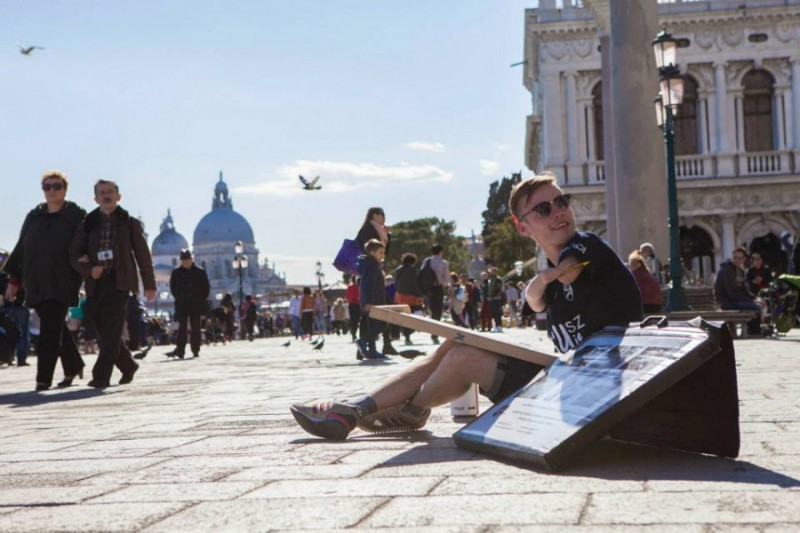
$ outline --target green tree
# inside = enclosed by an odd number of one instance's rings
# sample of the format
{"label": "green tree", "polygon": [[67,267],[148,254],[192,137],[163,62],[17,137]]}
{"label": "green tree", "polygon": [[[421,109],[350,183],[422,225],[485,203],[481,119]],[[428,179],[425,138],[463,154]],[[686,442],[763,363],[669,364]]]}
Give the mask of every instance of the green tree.
{"label": "green tree", "polygon": [[[501,276],[513,269],[515,261],[526,261],[536,254],[536,246],[529,238],[518,235],[510,214],[504,221],[491,225],[488,232],[484,234],[485,251],[484,252],[487,262],[497,266]],[[534,274],[533,268],[527,268],[522,277],[529,277]]]}
{"label": "green tree", "polygon": [[528,238],[522,237],[516,232],[508,205],[512,188],[521,180],[521,173],[514,173],[510,177],[505,177],[490,184],[487,202],[487,208],[483,213],[483,228],[482,235],[485,248],[484,256],[487,263],[497,266],[501,273],[505,273],[513,268],[514,262],[531,258],[536,252],[535,246]]}
{"label": "green tree", "polygon": [[390,251],[385,262],[385,269],[387,273],[393,271],[400,263],[400,258],[404,252],[412,252],[416,254],[420,261],[431,254],[431,246],[437,242],[445,248],[445,258],[453,271],[466,272],[469,256],[462,243],[464,239],[455,234],[456,224],[452,221],[447,221],[434,217],[429,217],[396,223],[391,226],[392,235]]}

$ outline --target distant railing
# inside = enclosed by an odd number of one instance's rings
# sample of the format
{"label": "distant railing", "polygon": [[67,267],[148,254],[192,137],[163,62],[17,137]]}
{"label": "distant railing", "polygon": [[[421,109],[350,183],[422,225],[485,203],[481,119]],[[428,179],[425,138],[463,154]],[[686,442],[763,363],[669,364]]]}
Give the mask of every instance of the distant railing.
{"label": "distant railing", "polygon": [[588,177],[588,181],[590,185],[595,184],[604,184],[606,179],[605,172],[605,166],[603,161],[587,161]]}
{"label": "distant railing", "polygon": [[756,152],[746,153],[739,155],[739,175],[752,175],[777,174],[789,172],[789,152],[783,151],[771,151],[769,152]]}
{"label": "distant railing", "polygon": [[676,156],[676,175],[680,178],[700,178],[713,176],[712,160],[711,156],[705,155],[684,155],[682,156]]}

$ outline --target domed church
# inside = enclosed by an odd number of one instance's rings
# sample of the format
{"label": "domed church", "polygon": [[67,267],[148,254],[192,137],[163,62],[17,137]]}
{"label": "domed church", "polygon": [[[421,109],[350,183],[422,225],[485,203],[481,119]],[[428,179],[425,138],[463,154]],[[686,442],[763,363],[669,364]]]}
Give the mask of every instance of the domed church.
{"label": "domed church", "polygon": [[[193,235],[192,249],[195,263],[207,270],[210,283],[210,296],[215,306],[224,293],[230,292],[238,306],[239,300],[239,272],[232,266],[237,241],[241,241],[248,261],[247,268],[242,271],[242,294],[266,295],[286,292],[286,280],[275,272],[275,265],[269,266],[266,261],[259,263],[259,251],[256,245],[253,231],[248,221],[239,213],[234,210],[227,184],[223,180],[223,175],[221,171],[215,186],[212,201],[212,209],[198,222]],[[169,271],[178,264],[178,253],[181,248],[189,248],[186,241],[175,229],[169,211],[161,226],[161,232],[153,242],[152,251],[158,279],[160,265],[169,266]],[[159,296],[163,296],[161,282],[158,286]],[[167,271],[166,288],[168,292],[169,275]]]}

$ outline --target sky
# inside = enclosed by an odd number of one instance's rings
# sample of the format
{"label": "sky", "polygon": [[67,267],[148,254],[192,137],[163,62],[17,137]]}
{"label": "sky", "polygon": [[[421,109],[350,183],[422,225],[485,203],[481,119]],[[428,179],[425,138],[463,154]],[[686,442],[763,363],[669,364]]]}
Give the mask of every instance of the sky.
{"label": "sky", "polygon": [[[537,4],[529,0],[260,0],[146,0],[88,1],[2,0],[0,8],[0,175],[2,194],[0,248],[13,248],[26,213],[44,199],[38,183],[44,170],[61,169],[70,177],[69,198],[89,210],[95,207],[91,185],[98,179],[114,179],[120,186],[123,207],[143,220],[152,243],[169,208],[177,230],[191,243],[196,224],[211,208],[213,189],[222,170],[236,210],[251,223],[262,262],[266,259],[291,284],[316,284],[315,263],[320,260],[328,283],[341,276],[330,264],[344,238],[354,238],[369,206],[384,207],[388,224],[432,216],[455,222],[458,235],[479,233],[490,182],[523,170],[526,115],[531,113],[530,95],[522,84],[522,68],[510,66],[523,60],[524,10]],[[297,175],[320,176],[321,191],[302,191]],[[19,45],[44,47],[28,56],[19,53]]]}

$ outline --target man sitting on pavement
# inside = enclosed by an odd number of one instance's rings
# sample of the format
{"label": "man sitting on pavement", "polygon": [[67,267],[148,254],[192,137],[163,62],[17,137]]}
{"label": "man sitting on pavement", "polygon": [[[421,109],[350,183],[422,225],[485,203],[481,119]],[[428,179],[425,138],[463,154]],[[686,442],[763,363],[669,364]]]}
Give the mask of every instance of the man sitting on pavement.
{"label": "man sitting on pavement", "polygon": [[[625,325],[642,319],[642,302],[634,277],[609,245],[592,233],[577,232],[574,212],[570,207],[570,196],[562,191],[551,174],[542,174],[517,184],[512,192],[509,204],[519,233],[534,240],[548,256],[549,268],[542,270],[528,284],[525,290],[526,301],[535,312],[547,311],[549,335],[558,350],[564,352],[576,348],[592,333],[607,325]],[[418,429],[424,426],[432,408],[449,402],[463,395],[473,383],[477,383],[482,393],[495,404],[527,384],[543,368],[538,365],[447,340],[434,352],[358,400],[346,402],[328,402],[311,405],[292,405],[291,410],[299,425],[311,434],[333,440],[344,440],[355,427],[370,431],[404,431]]]}

